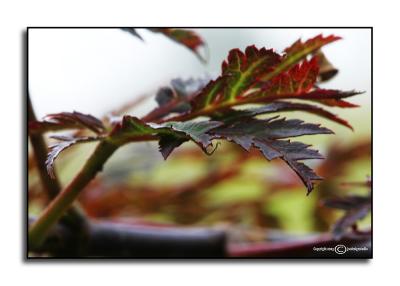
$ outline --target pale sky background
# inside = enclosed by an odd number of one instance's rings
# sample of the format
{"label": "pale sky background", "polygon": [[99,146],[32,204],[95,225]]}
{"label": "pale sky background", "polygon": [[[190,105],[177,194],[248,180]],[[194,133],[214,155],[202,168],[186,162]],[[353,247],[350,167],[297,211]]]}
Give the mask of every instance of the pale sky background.
{"label": "pale sky background", "polygon": [[[307,39],[321,33],[325,35],[333,34],[341,36],[343,40],[330,44],[323,49],[330,61],[339,69],[339,73],[334,79],[323,85],[323,87],[347,90],[353,89],[367,91],[365,95],[354,97],[350,101],[364,105],[354,116],[369,113],[371,97],[370,89],[371,71],[371,45],[370,30],[366,29],[195,29],[209,45],[209,64],[202,64],[190,51],[159,34],[155,34],[143,29],[138,29],[145,42],[119,29],[29,29],[29,87],[33,103],[39,118],[46,114],[74,110],[99,116],[144,93],[153,93],[162,85],[166,85],[171,79],[179,77],[185,78],[219,74],[221,64],[231,48],[245,49],[246,46],[254,44],[259,47],[273,48],[280,52],[299,38]],[[137,110],[135,115],[141,115],[150,110],[155,101],[151,100],[141,110]]]}

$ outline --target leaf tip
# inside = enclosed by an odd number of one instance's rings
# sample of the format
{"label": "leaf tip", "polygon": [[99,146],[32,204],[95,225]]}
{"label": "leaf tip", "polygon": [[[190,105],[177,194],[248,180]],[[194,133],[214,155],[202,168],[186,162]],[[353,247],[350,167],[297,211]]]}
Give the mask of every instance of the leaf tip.
{"label": "leaf tip", "polygon": [[[214,148],[210,151],[207,150],[207,148],[204,148],[203,150],[206,155],[210,156],[214,154],[214,153],[220,145],[222,143],[218,142],[217,142]],[[212,148],[212,143],[211,146]]]}

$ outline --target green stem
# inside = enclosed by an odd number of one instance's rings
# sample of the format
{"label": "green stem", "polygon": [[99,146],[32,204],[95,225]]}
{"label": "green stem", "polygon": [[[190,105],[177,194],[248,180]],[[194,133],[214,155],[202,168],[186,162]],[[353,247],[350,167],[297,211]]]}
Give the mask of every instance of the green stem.
{"label": "green stem", "polygon": [[[54,178],[50,177],[46,170],[46,161],[48,150],[43,134],[39,133],[35,134],[30,134],[29,136],[38,171],[43,188],[49,199],[54,199],[58,195],[61,190],[61,185],[58,178],[56,172]],[[64,222],[68,224],[77,228],[82,228],[86,223],[86,218],[84,213],[77,205],[71,208],[64,218]],[[36,116],[29,94],[27,96],[28,122],[32,122],[37,120]]]}
{"label": "green stem", "polygon": [[42,213],[38,219],[30,228],[28,238],[29,248],[37,248],[44,240],[50,229],[71,206],[74,201],[84,188],[96,175],[96,174],[102,170],[104,164],[119,146],[105,139],[104,141],[100,142],[93,153],[87,161],[81,170],[73,180],[47,207]]}

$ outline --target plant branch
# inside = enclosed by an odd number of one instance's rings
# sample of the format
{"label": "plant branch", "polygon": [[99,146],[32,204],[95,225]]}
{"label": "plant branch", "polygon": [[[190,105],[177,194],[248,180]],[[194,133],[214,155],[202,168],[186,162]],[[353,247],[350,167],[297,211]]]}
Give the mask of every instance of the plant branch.
{"label": "plant branch", "polygon": [[95,150],[84,166],[74,179],[46,208],[35,223],[30,227],[28,240],[29,244],[29,248],[34,248],[40,246],[40,245],[53,225],[58,221],[65,211],[69,209],[74,201],[83,189],[102,169],[104,164],[108,159],[116,150],[120,146],[113,143],[108,140],[104,140],[98,144]]}
{"label": "plant branch", "polygon": [[[47,157],[48,149],[44,139],[41,133],[35,133],[29,135],[30,141],[33,149],[38,172],[42,183],[42,185],[50,199],[54,199],[61,190],[61,186],[57,177],[51,178],[46,171],[46,164],[45,162]],[[27,96],[28,114],[28,121],[32,122],[37,120],[31,101],[29,95]]]}
{"label": "plant branch", "polygon": [[146,122],[157,122],[161,120],[166,115],[172,111],[178,105],[185,102],[188,102],[188,100],[180,99],[176,99],[164,105],[158,107],[149,112],[149,113],[140,119]]}
{"label": "plant branch", "polygon": [[[56,173],[54,171],[54,179],[47,173],[46,161],[48,150],[46,143],[44,139],[43,134],[39,133],[34,134],[30,134],[29,136],[33,150],[33,153],[39,174],[42,185],[47,195],[50,200],[54,199],[60,192],[61,188],[61,185],[58,178]],[[84,214],[82,210],[76,206],[70,209],[67,215],[64,219],[64,222],[68,223],[70,227],[72,227],[78,230],[79,229],[82,234],[86,224],[86,219]],[[33,122],[37,120],[29,94],[27,95],[28,117],[28,121]]]}
{"label": "plant branch", "polygon": [[[257,92],[247,95],[245,100],[240,101],[226,102],[204,109],[188,112],[167,118],[162,118],[167,114],[178,104],[182,102],[177,100],[171,102],[164,106],[158,107],[142,118],[143,121],[148,122],[162,123],[170,121],[186,121],[202,116],[209,116],[214,113],[222,112],[236,106],[250,104],[271,103],[277,100],[288,100],[292,99],[303,100],[309,100],[318,102],[323,104],[322,100],[339,100],[359,94],[359,92],[351,91],[353,92],[346,92],[342,94],[330,94],[322,95],[315,92],[300,94],[282,94],[263,96],[257,96]],[[347,107],[359,107],[356,105],[352,104]]]}
{"label": "plant branch", "polygon": [[[88,234],[85,240],[80,239],[66,226],[60,223],[56,224],[51,230],[47,238],[41,246],[30,250],[39,253],[46,253],[58,257],[68,257],[72,258],[87,257],[152,258],[206,258],[221,258],[225,257],[242,258],[257,257],[261,258],[316,257],[322,258],[331,257],[350,257],[366,258],[371,256],[370,238],[372,233],[367,233],[362,236],[355,236],[350,234],[340,240],[334,240],[330,234],[326,233],[306,240],[285,242],[285,241],[254,243],[228,243],[227,233],[221,230],[201,228],[159,227],[106,221],[90,221],[88,229]],[[337,254],[333,251],[315,251],[314,247],[334,247],[341,244],[350,247],[367,247],[369,251],[349,252],[342,254]]]}
{"label": "plant branch", "polygon": [[31,251],[38,253],[46,253],[58,257],[106,257],[151,258],[170,257],[168,258],[201,257],[216,258],[225,256],[226,234],[221,230],[198,228],[158,227],[143,225],[135,225],[124,223],[101,221],[90,221],[88,229],[88,234],[83,240],[76,236],[74,232],[64,225],[60,223],[56,224],[51,230],[47,238],[41,246],[31,248]]}

